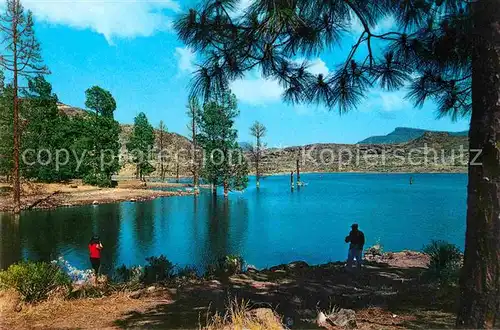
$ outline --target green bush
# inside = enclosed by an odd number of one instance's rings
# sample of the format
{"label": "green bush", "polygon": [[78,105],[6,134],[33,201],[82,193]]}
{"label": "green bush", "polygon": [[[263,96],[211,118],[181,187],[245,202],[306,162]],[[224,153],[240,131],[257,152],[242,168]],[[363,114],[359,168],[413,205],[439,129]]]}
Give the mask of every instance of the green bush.
{"label": "green bush", "polygon": [[177,269],[176,276],[180,278],[195,279],[199,278],[198,277],[197,269],[195,267],[191,266],[186,266],[182,268]]}
{"label": "green bush", "polygon": [[448,284],[457,283],[459,277],[459,273],[462,263],[463,256],[460,250],[456,245],[440,240],[434,240],[423,248],[423,252],[430,257],[429,266],[427,273],[431,278],[437,280],[443,284]]}
{"label": "green bush", "polygon": [[234,275],[243,272],[243,266],[244,262],[242,256],[233,255],[229,255],[218,259],[216,263],[208,266],[207,270],[206,275],[211,276],[222,276],[220,275],[229,276]]}
{"label": "green bush", "polygon": [[135,266],[127,267],[127,266],[123,264],[123,265],[115,269],[112,279],[113,282],[118,283],[125,283],[129,282],[134,283],[139,283],[141,280],[143,276],[143,268],[139,266]]}
{"label": "green bush", "polygon": [[83,183],[86,184],[103,188],[108,188],[113,186],[112,180],[107,176],[103,174],[99,173],[97,174],[89,174],[83,177]]}
{"label": "green bush", "polygon": [[71,281],[68,275],[63,272],[57,265],[43,262],[21,262],[10,266],[6,271],[0,271],[0,287],[5,288],[13,288],[19,292],[23,301],[30,302],[38,302],[46,299],[51,292],[58,288],[62,287],[69,288],[71,285]]}
{"label": "green bush", "polygon": [[146,258],[147,264],[145,265],[144,270],[142,281],[147,284],[155,283],[164,281],[172,279],[174,275],[174,266],[163,254],[158,257],[152,257]]}

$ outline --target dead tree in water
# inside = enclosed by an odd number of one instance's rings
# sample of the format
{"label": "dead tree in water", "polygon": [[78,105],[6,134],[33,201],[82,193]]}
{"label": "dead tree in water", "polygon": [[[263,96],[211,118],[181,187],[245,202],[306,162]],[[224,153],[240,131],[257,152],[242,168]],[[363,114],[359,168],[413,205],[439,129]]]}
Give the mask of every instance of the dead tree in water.
{"label": "dead tree in water", "polygon": [[297,183],[298,188],[301,184],[300,177],[300,167],[299,160],[297,157],[296,163],[296,167]]}

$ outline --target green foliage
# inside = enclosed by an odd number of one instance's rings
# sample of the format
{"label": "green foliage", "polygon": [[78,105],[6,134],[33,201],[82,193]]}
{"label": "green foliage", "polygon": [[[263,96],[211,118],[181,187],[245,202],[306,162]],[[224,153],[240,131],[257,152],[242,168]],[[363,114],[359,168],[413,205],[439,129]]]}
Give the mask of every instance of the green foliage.
{"label": "green foliage", "polygon": [[68,288],[71,284],[70,279],[58,266],[49,263],[39,262],[20,262],[20,263],[12,265],[6,270],[0,272],[0,287],[5,288],[13,288],[19,292],[23,300],[27,302],[37,302],[46,299],[52,291],[60,287]]}
{"label": "green foliage", "polygon": [[130,140],[127,144],[127,149],[134,157],[133,162],[137,164],[138,174],[141,179],[146,175],[152,173],[155,169],[149,161],[149,151],[154,147],[155,139],[155,134],[153,126],[149,122],[145,114],[142,112],[135,117],[133,131]]}
{"label": "green foliage", "polygon": [[13,168],[13,100],[13,91],[12,85],[7,85],[3,88],[3,79],[1,79],[2,87],[0,90],[0,175],[6,176],[10,176]]}
{"label": "green foliage", "polygon": [[111,176],[120,169],[119,157],[120,146],[119,139],[119,135],[121,128],[119,124],[113,117],[113,113],[116,108],[116,104],[111,94],[98,86],[94,86],[86,91],[86,106],[96,112],[95,116],[89,116],[77,120],[83,120],[79,124],[85,133],[81,140],[77,141],[77,149],[83,152],[86,152],[85,161],[81,168],[83,175],[84,183],[94,184],[103,187],[112,187]]}
{"label": "green foliage", "polygon": [[161,282],[169,280],[174,276],[174,271],[175,267],[163,254],[158,257],[150,257],[146,258],[147,263],[148,262],[144,268],[144,273],[142,281],[146,284],[149,284]]}
{"label": "green foliage", "polygon": [[460,250],[456,245],[440,240],[434,240],[423,248],[423,252],[430,257],[429,267],[427,273],[431,279],[436,280],[443,284],[452,284],[458,282],[459,274],[462,263],[462,254]]}
{"label": "green foliage", "polygon": [[247,185],[248,181],[248,165],[242,151],[237,142],[237,131],[234,127],[234,120],[239,114],[237,108],[236,97],[232,94],[226,92],[221,97],[219,101],[211,101],[205,104],[199,120],[199,132],[197,139],[199,143],[203,148],[207,156],[201,175],[206,181],[216,186],[226,183],[229,189],[243,190]]}
{"label": "green foliage", "polygon": [[113,282],[118,283],[139,283],[142,279],[144,275],[143,268],[139,266],[134,266],[128,267],[125,265],[123,265],[115,269],[115,271],[113,275]]}
{"label": "green foliage", "polygon": [[207,267],[206,276],[229,276],[237,274],[243,271],[244,260],[241,256],[233,255],[229,255],[218,259],[216,263],[212,264]]}
{"label": "green foliage", "polygon": [[198,277],[197,269],[195,267],[191,266],[184,266],[186,267],[179,268],[176,273],[176,277],[180,278],[191,279],[197,279]]}
{"label": "green foliage", "polygon": [[96,114],[106,117],[112,118],[113,114],[116,109],[116,102],[111,93],[98,86],[93,86],[85,91],[86,98],[85,105],[88,108],[96,112]]}
{"label": "green foliage", "polygon": [[69,152],[60,150],[68,150],[70,146],[68,141],[72,141],[67,128],[67,119],[65,115],[59,113],[57,106],[58,99],[56,95],[52,93],[52,86],[42,75],[28,80],[28,89],[24,94],[25,103],[24,106],[25,129],[23,131],[22,141],[24,160],[21,164],[23,176],[27,178],[32,178],[44,182],[64,181],[72,178],[72,171],[70,159],[72,155]]}

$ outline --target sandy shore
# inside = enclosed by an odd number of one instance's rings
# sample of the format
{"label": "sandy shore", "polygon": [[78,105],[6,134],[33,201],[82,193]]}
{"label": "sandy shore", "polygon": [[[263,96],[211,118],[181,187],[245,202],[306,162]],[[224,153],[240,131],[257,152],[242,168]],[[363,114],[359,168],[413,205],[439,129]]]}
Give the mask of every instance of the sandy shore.
{"label": "sandy shore", "polygon": [[[146,186],[141,182],[137,180],[128,180],[120,182],[117,188],[100,188],[81,184],[81,182],[77,181],[65,184],[52,184],[24,183],[22,186],[22,196],[21,201],[23,210],[34,209],[47,209],[52,208],[94,204],[94,205],[126,201],[141,201],[164,197],[193,195],[193,192],[180,189],[186,186],[181,184],[159,183],[149,184]],[[12,193],[9,185],[5,184],[0,186],[4,192],[0,197],[0,212],[8,212],[12,211]],[[179,191],[167,191],[147,189],[153,187],[178,187]]]}

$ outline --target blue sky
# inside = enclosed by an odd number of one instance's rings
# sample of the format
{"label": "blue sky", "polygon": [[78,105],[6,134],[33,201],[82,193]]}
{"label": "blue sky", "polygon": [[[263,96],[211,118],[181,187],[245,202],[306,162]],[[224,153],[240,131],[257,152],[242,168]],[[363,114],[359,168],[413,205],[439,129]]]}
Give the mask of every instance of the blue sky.
{"label": "blue sky", "polygon": [[[188,85],[197,57],[178,40],[172,28],[172,19],[190,5],[179,0],[123,0],[119,1],[79,0],[26,0],[23,5],[34,12],[36,23],[36,34],[42,45],[43,56],[52,73],[48,78],[62,103],[84,107],[84,90],[96,84],[111,91],[117,102],[116,119],[123,123],[133,123],[134,116],[144,111],[154,126],[163,119],[170,131],[187,135],[187,118],[185,114],[188,94]],[[387,134],[395,128],[402,126],[440,130],[460,131],[468,128],[468,119],[453,122],[447,118],[436,120],[435,105],[429,102],[421,109],[415,109],[404,97],[405,91],[383,92],[376,88],[369,93],[367,99],[355,110],[341,117],[335,110],[327,111],[321,107],[305,105],[292,106],[282,103],[280,98],[281,90],[276,82],[263,80],[256,72],[251,72],[244,79],[233,83],[232,88],[239,101],[240,115],[236,122],[240,141],[249,141],[248,127],[257,119],[268,127],[267,142],[269,146],[286,146],[322,142],[354,143],[369,136]],[[345,36],[341,48],[311,59],[311,71],[325,73],[334,68],[344,59],[354,40],[353,36]],[[380,31],[391,28],[393,23],[389,17],[378,24]],[[354,31],[360,28],[354,25]]]}

